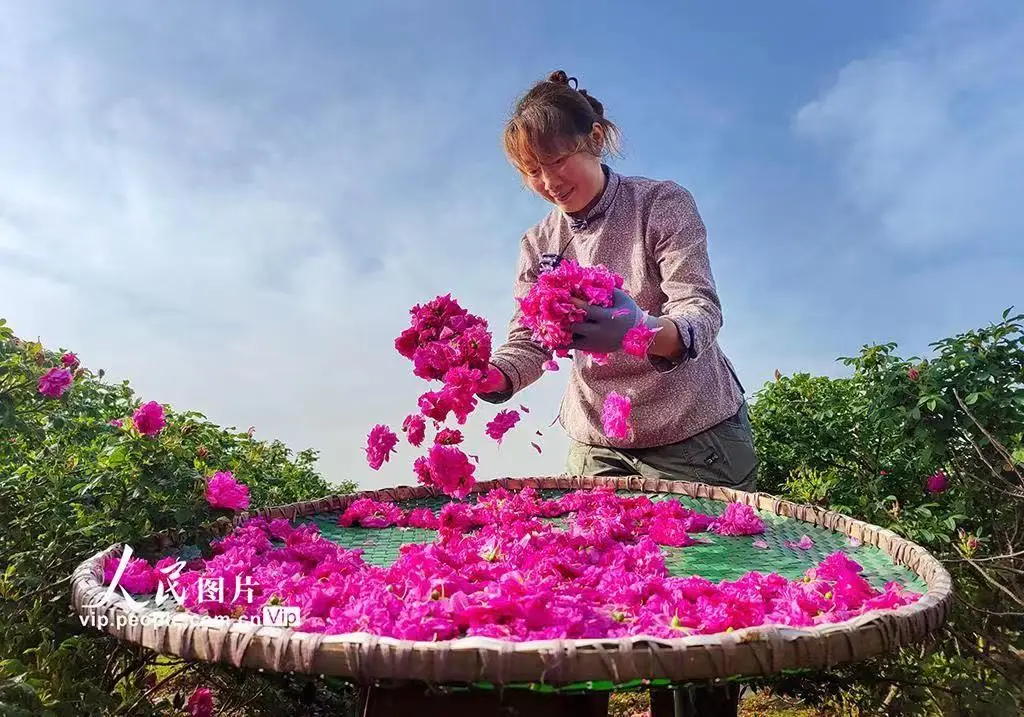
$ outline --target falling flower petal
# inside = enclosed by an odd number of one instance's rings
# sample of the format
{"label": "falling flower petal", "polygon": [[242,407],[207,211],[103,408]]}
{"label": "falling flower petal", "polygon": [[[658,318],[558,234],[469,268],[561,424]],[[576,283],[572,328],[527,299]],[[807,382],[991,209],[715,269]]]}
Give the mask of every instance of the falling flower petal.
{"label": "falling flower petal", "polygon": [[382,424],[378,424],[373,427],[368,435],[368,441],[366,449],[368,464],[375,470],[379,470],[383,463],[389,460],[391,453],[395,451],[398,440],[397,435],[389,428]]}
{"label": "falling flower petal", "polygon": [[629,433],[629,420],[631,409],[631,399],[614,391],[609,393],[603,404],[602,417],[604,431],[606,435],[612,438],[623,439],[627,438]]}
{"label": "falling flower petal", "polygon": [[520,419],[519,413],[514,410],[502,410],[489,422],[487,423],[485,428],[487,435],[494,439],[500,444],[502,439],[507,432],[517,424]]}

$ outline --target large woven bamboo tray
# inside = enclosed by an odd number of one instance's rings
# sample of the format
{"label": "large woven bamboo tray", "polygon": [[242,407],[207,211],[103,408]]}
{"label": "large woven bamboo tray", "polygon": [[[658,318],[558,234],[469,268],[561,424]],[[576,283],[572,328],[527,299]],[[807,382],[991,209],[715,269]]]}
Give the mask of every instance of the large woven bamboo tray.
{"label": "large woven bamboo tray", "polygon": [[[72,577],[72,605],[83,619],[93,621],[118,639],[189,660],[225,662],[238,667],[336,676],[360,682],[421,681],[439,684],[595,689],[769,675],[792,670],[818,669],[867,658],[919,641],[938,629],[948,617],[952,601],[951,578],[940,562],[921,547],[892,532],[837,513],[784,501],[763,493],[748,493],[696,483],[647,479],[557,476],[507,479],[478,483],[467,501],[497,486],[516,491],[530,485],[549,498],[574,490],[611,486],[624,494],[647,494],[653,500],[673,499],[707,514],[719,514],[731,500],[757,508],[766,524],[769,550],[753,549],[750,537],[734,538],[714,535],[712,545],[668,550],[667,563],[673,576],[699,574],[713,580],[734,579],[751,570],[772,571],[794,579],[831,552],[845,550],[864,567],[864,576],[877,588],[892,579],[923,595],[919,600],[896,609],[873,611],[844,622],[806,628],[772,625],[670,639],[639,636],[617,639],[512,641],[475,637],[435,642],[401,640],[361,633],[330,635],[186,613],[172,603],[169,610],[140,608],[150,620],[127,620],[137,610],[116,594],[110,603],[90,608],[104,593],[102,565],[107,556],[119,554],[124,546],[116,543],[79,564]],[[176,555],[194,558],[211,539],[229,533],[235,525],[255,516],[317,522],[324,536],[348,548],[361,547],[365,561],[388,566],[403,543],[432,541],[433,530],[340,528],[336,519],[353,500],[363,497],[396,502],[405,508],[423,506],[438,508],[449,500],[436,489],[416,486],[366,492],[256,510],[217,520],[195,536],[173,531],[147,537],[145,557]],[[784,544],[805,534],[814,540],[813,550],[789,550]]]}

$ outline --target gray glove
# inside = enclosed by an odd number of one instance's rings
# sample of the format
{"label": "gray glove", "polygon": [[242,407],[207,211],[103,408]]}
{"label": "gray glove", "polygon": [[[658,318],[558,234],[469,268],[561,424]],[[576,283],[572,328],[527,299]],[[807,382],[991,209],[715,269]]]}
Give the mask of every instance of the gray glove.
{"label": "gray glove", "polygon": [[633,299],[619,288],[613,291],[613,303],[611,307],[604,307],[588,304],[586,308],[588,314],[584,320],[570,326],[573,338],[569,348],[596,353],[610,353],[621,349],[624,336],[632,328],[642,322],[649,328],[654,329],[659,326],[658,320],[639,308]]}

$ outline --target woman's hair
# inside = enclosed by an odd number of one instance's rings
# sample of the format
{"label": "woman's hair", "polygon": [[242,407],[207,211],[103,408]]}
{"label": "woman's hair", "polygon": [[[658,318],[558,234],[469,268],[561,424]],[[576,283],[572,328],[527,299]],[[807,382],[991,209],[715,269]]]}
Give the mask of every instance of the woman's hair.
{"label": "woman's hair", "polygon": [[[520,170],[567,153],[584,150],[599,157],[605,152],[617,153],[620,143],[620,133],[616,125],[605,117],[603,104],[583,89],[577,89],[577,78],[569,77],[562,69],[554,72],[545,80],[538,82],[517,102],[514,112],[505,125],[503,136],[504,149],[511,162]],[[590,132],[596,122],[604,128],[605,141],[602,147],[594,142]]]}

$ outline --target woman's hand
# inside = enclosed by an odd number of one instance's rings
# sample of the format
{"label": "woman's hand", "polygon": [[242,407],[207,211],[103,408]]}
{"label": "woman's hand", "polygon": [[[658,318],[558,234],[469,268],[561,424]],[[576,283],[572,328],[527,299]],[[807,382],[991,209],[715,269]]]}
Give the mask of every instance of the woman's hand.
{"label": "woman's hand", "polygon": [[511,387],[509,380],[502,371],[492,364],[489,364],[487,374],[481,387],[479,393],[503,393],[508,391]]}
{"label": "woman's hand", "polygon": [[638,307],[635,301],[626,293],[620,289],[613,289],[613,306],[603,307],[587,303],[578,299],[573,299],[574,303],[588,311],[585,320],[569,326],[574,336],[569,348],[597,353],[610,353],[620,349],[625,335],[634,326],[643,323],[653,330],[660,327],[660,323],[656,317],[652,317]]}

